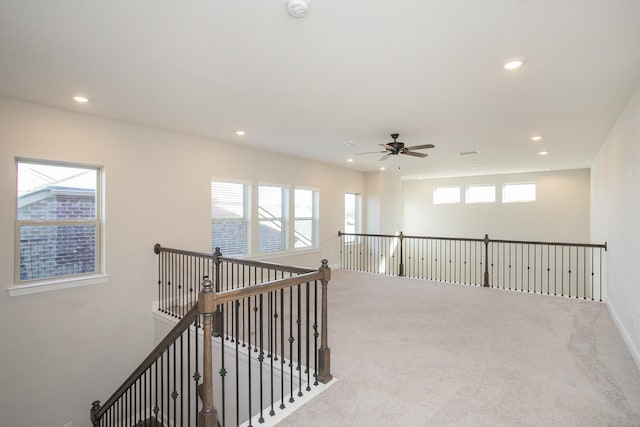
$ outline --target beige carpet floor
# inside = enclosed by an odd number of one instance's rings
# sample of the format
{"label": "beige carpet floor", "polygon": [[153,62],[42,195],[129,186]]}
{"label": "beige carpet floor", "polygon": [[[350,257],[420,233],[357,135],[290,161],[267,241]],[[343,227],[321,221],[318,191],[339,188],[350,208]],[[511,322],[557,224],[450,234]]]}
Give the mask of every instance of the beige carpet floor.
{"label": "beige carpet floor", "polygon": [[613,322],[605,304],[571,299],[338,270],[334,270],[329,287],[329,323],[332,372],[340,381],[279,424],[284,426],[640,426],[640,373]]}

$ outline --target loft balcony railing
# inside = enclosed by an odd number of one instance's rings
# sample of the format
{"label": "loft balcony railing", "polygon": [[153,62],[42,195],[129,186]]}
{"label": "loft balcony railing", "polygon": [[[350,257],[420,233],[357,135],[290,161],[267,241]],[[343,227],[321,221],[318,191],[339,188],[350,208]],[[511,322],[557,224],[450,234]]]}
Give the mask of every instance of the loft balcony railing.
{"label": "loft balcony railing", "polygon": [[396,235],[345,233],[339,231],[340,243],[340,261],[342,269],[393,275],[527,292],[576,298],[603,301],[603,280],[605,276],[607,244],[590,244],[490,239],[488,235],[483,238],[461,238],[439,237]]}
{"label": "loft balcony railing", "polygon": [[325,259],[318,270],[277,264],[223,257],[218,249],[213,255],[163,247],[158,244],[153,248],[158,257],[158,311],[175,319],[177,324],[108,400],[103,404],[96,400],[91,407],[91,420],[94,426],[195,426],[260,425],[331,379],[327,323],[327,286],[332,273]]}

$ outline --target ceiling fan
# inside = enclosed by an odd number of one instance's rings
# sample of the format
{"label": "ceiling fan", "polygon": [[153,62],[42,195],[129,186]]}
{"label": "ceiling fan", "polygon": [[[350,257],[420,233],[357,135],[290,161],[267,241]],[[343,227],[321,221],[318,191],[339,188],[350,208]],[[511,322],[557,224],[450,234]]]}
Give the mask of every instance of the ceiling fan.
{"label": "ceiling fan", "polygon": [[384,149],[384,151],[379,151],[360,153],[355,154],[357,155],[378,153],[382,153],[386,154],[379,160],[381,161],[385,160],[391,156],[401,154],[423,158],[428,156],[428,154],[419,152],[412,150],[418,150],[434,148],[434,144],[428,144],[405,147],[404,142],[397,141],[399,135],[397,132],[390,135],[393,141],[386,144],[380,144]]}

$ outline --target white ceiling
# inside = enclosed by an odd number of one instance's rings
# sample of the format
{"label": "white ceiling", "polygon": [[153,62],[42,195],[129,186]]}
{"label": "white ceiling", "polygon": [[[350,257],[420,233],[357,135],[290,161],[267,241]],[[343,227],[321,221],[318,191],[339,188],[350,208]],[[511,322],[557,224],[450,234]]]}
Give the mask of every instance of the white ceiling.
{"label": "white ceiling", "polygon": [[[233,144],[244,144],[362,170],[378,170],[380,154],[362,155],[349,165],[345,160],[356,152],[376,151],[396,131],[407,145],[435,143],[428,158],[395,157],[383,162],[389,171],[398,169],[404,177],[456,176],[588,167],[640,79],[640,0],[309,0],[309,15],[299,20],[286,14],[285,0],[0,0],[0,95],[171,130]],[[501,65],[511,57],[524,57],[525,65],[518,71],[505,71]],[[77,105],[70,98],[79,93],[92,99],[87,105]],[[457,152],[479,150],[479,155],[459,157]],[[529,137],[540,133],[545,139],[534,144]],[[235,136],[237,128],[247,131],[244,137]],[[343,142],[352,140],[358,145],[352,148]],[[546,149],[547,157],[536,154]]]}

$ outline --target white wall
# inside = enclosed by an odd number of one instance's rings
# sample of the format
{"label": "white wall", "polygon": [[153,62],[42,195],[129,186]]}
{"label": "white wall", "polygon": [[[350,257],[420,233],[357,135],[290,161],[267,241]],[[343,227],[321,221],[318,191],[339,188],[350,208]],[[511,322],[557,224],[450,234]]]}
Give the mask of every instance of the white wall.
{"label": "white wall", "polygon": [[105,400],[151,349],[154,341],[151,303],[155,295],[156,259],[152,251],[153,244],[208,252],[210,229],[210,179],[218,177],[310,187],[320,190],[320,250],[275,260],[314,267],[326,256],[331,263],[338,262],[337,231],[344,226],[344,192],[364,193],[364,174],[357,172],[257,150],[89,116],[12,100],[0,97],[0,231],[0,283],[6,287],[13,285],[13,245],[16,187],[14,157],[67,161],[103,165],[106,173],[106,248],[108,283],[99,285],[14,297],[2,291],[0,300],[0,426],[60,426],[71,420],[76,427],[87,425],[91,400]]}
{"label": "white wall", "polygon": [[[491,238],[552,241],[584,243],[589,242],[589,226],[590,174],[588,169],[581,169],[535,173],[527,173],[440,179],[403,181],[403,232],[407,235],[424,235],[429,236],[482,238],[487,233]],[[502,184],[507,183],[522,183],[535,182],[537,186],[536,201],[527,203],[501,203]],[[495,203],[464,204],[464,195],[466,186],[472,184],[495,184],[497,197]],[[462,202],[458,204],[440,205],[433,205],[433,191],[436,186],[460,186]]]}
{"label": "white wall", "polygon": [[366,174],[366,204],[367,220],[363,232],[370,234],[389,234],[394,235],[401,231],[402,225],[402,183],[400,175],[393,171],[388,172],[370,172]]}
{"label": "white wall", "polygon": [[[615,126],[607,138],[592,167],[591,234],[594,239],[608,241],[608,268],[606,293],[609,309],[634,357],[636,363],[640,368],[640,281],[638,273],[638,264],[640,251],[640,86],[627,105]],[[635,318],[635,329],[631,318]]]}

